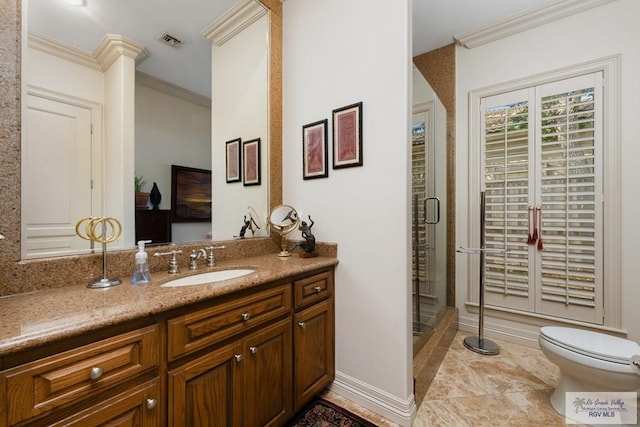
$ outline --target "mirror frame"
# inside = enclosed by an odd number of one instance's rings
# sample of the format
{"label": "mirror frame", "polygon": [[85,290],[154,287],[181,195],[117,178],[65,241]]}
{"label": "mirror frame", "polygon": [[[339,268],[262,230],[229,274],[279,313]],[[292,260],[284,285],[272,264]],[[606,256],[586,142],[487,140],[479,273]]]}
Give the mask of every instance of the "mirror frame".
{"label": "mirror frame", "polygon": [[[23,93],[21,78],[22,56],[25,31],[22,27],[22,12],[24,0],[6,0],[2,5],[0,12],[0,37],[8,42],[0,45],[0,60],[2,76],[0,80],[0,93],[6,94],[0,98],[0,144],[3,148],[0,152],[0,233],[6,238],[0,241],[0,296],[21,292],[34,290],[33,278],[56,275],[59,268],[61,273],[69,266],[69,259],[78,260],[92,255],[21,260],[20,242],[21,234],[21,143],[21,101]],[[270,30],[269,123],[270,158],[269,163],[269,210],[281,204],[282,198],[282,0],[259,0],[269,11]]]}

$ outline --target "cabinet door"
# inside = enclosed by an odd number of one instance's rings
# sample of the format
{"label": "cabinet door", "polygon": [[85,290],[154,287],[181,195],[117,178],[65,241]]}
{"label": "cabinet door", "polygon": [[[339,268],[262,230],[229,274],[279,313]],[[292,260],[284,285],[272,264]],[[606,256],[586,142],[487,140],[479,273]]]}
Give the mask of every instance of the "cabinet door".
{"label": "cabinet door", "polygon": [[246,427],[254,427],[283,425],[285,421],[293,415],[292,402],[292,334],[291,317],[258,331],[248,336],[243,339],[243,349],[246,353],[245,364],[245,406],[244,411]]}
{"label": "cabinet door", "polygon": [[334,322],[332,300],[326,300],[295,314],[294,335],[294,352],[295,356],[294,373],[295,379],[294,390],[295,412],[298,410],[332,381],[335,375],[334,350]]}
{"label": "cabinet door", "polygon": [[156,379],[132,388],[127,391],[105,400],[77,413],[70,417],[54,423],[46,425],[51,427],[74,426],[80,427],[87,426],[122,427],[128,426],[159,427],[161,419],[161,409],[158,401],[159,397],[159,381]]}
{"label": "cabinet door", "polygon": [[237,341],[184,364],[168,373],[168,425],[177,427],[242,426],[242,353],[241,342]]}

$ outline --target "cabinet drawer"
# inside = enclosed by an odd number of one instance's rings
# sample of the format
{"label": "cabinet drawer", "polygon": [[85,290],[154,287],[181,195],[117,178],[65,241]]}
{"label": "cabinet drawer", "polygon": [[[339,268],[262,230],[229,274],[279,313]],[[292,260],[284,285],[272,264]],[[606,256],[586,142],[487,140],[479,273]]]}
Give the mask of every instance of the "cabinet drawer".
{"label": "cabinet drawer", "polygon": [[291,293],[290,284],[261,291],[224,302],[204,309],[168,320],[168,358],[172,360],[229,337],[282,315],[289,313],[291,309]]}
{"label": "cabinet drawer", "polygon": [[332,294],[333,282],[333,277],[332,272],[328,271],[311,276],[294,282],[295,304],[296,309],[306,306],[327,298]]}
{"label": "cabinet drawer", "polygon": [[162,418],[160,402],[160,381],[156,379],[134,387],[124,392],[97,403],[93,406],[76,413],[69,417],[49,425],[49,427],[72,427],[95,426],[107,426],[111,427],[122,426],[160,427]]}
{"label": "cabinet drawer", "polygon": [[9,369],[0,373],[0,385],[4,385],[6,392],[6,422],[10,425],[41,414],[126,381],[143,372],[159,365],[159,329],[157,324],[126,333]]}

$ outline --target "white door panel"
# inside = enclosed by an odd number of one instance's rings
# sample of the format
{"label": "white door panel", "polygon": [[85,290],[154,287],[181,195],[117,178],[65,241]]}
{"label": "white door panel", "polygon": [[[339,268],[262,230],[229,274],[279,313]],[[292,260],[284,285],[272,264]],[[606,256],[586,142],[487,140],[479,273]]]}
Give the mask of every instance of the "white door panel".
{"label": "white door panel", "polygon": [[27,100],[26,134],[23,150],[25,173],[23,179],[23,220],[26,225],[26,250],[25,257],[44,256],[52,254],[76,253],[88,248],[90,243],[75,236],[75,224],[81,218],[92,215],[92,139],[91,130],[92,114],[90,109],[29,94]]}

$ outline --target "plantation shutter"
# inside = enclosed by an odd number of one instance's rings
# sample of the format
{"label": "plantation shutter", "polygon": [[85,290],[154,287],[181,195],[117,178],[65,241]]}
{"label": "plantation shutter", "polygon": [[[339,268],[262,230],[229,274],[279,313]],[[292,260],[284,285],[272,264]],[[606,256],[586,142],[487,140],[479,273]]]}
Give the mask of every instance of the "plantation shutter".
{"label": "plantation shutter", "polygon": [[485,242],[487,248],[508,249],[504,254],[486,254],[485,285],[487,303],[528,311],[533,310],[533,304],[530,280],[529,248],[527,244],[527,207],[529,202],[530,184],[530,148],[532,139],[529,101],[530,91],[524,90],[493,97],[482,101],[484,145],[484,174],[486,209],[486,229]]}
{"label": "plantation shutter", "polygon": [[540,193],[537,204],[542,206],[542,234],[544,249],[539,252],[538,296],[540,313],[595,323],[602,323],[602,275],[602,190],[602,89],[601,72],[545,85],[539,88],[536,145],[540,149],[539,160]]}
{"label": "plantation shutter", "polygon": [[[481,99],[482,160],[483,184],[486,194],[486,247],[508,249],[505,254],[486,254],[485,287],[487,304],[513,309],[602,324],[602,220],[602,90],[601,73],[586,75]],[[539,239],[528,245],[528,238],[536,227]],[[538,219],[534,225],[533,213],[537,213]]]}

